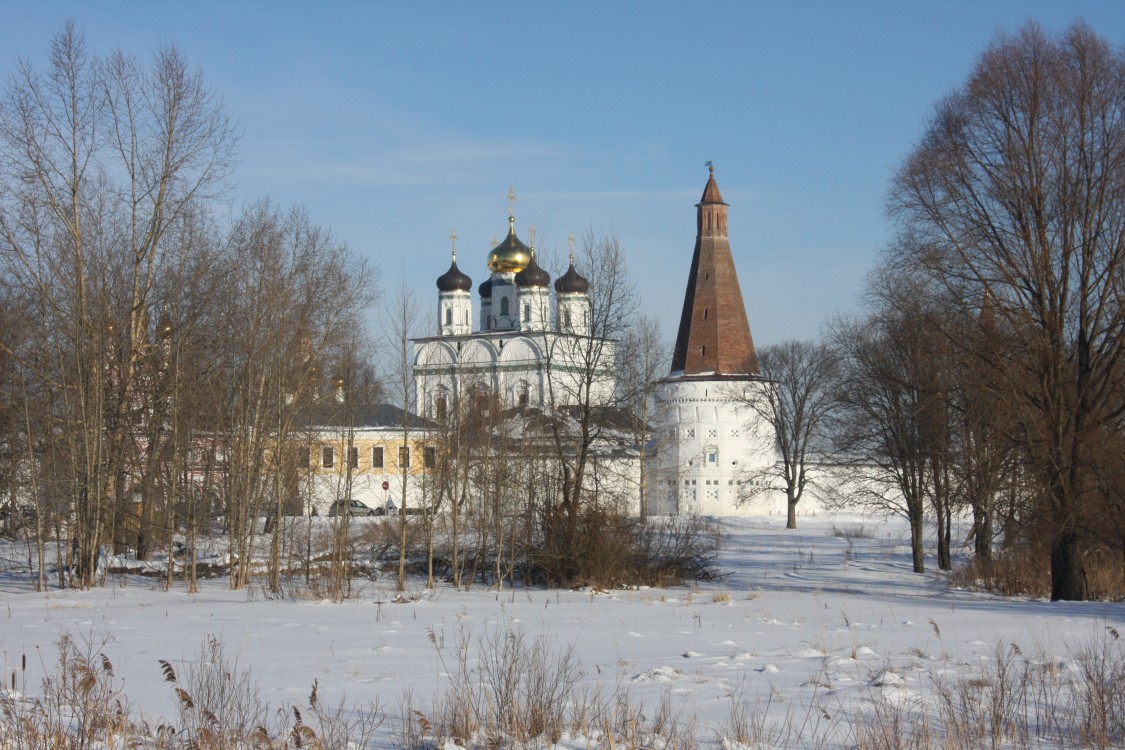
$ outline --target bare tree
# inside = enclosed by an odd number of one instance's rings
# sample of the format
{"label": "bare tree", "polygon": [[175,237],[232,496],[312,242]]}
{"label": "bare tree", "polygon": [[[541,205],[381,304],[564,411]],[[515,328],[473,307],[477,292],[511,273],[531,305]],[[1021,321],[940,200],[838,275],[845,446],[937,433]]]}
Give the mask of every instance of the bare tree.
{"label": "bare tree", "polygon": [[399,428],[401,440],[397,456],[399,475],[399,556],[395,589],[401,592],[405,589],[408,524],[407,500],[412,478],[412,470],[417,457],[412,454],[414,427],[412,420],[414,401],[413,357],[412,340],[420,317],[413,292],[402,277],[384,308],[384,347],[391,354],[382,361],[387,370],[383,375],[389,394],[401,411]]}
{"label": "bare tree", "polygon": [[570,581],[581,572],[582,561],[577,554],[580,515],[588,500],[597,501],[596,494],[591,492],[589,473],[596,456],[597,445],[613,422],[613,412],[620,407],[620,392],[607,386],[617,371],[615,345],[632,327],[635,320],[637,297],[626,267],[624,251],[616,234],[599,235],[588,229],[581,239],[579,262],[589,275],[589,319],[579,327],[581,333],[549,338],[545,353],[547,404],[552,417],[549,428],[554,451],[563,479],[562,493],[556,502],[550,502],[545,513],[545,555],[554,560],[552,576],[559,582]]}
{"label": "bare tree", "polygon": [[842,372],[838,390],[840,409],[834,429],[837,450],[854,461],[854,469],[861,477],[856,494],[848,500],[902,514],[910,525],[913,571],[924,572],[924,523],[928,501],[944,488],[935,485],[935,458],[941,455],[941,436],[945,435],[942,387],[936,382],[929,329],[925,317],[885,308],[862,320],[836,322],[833,342],[840,352]]}
{"label": "bare tree", "polygon": [[787,341],[758,351],[762,376],[774,382],[771,388],[766,389],[767,397],[749,400],[749,406],[771,426],[776,434],[780,462],[765,469],[770,479],[779,479],[785,488],[787,501],[787,528],[796,529],[796,509],[812,479],[807,465],[817,451],[825,452],[833,409],[837,405],[839,366],[837,351],[824,344],[799,341]]}
{"label": "bare tree", "polygon": [[668,348],[662,339],[658,319],[641,314],[624,334],[617,351],[619,400],[625,415],[634,444],[638,449],[640,483],[638,487],[639,516],[643,522],[648,518],[647,500],[648,494],[647,448],[652,436],[655,382],[664,374],[669,358]]}
{"label": "bare tree", "polygon": [[119,52],[100,59],[88,55],[81,34],[69,23],[52,40],[48,68],[42,72],[21,61],[0,108],[0,273],[43,303],[42,347],[32,372],[54,382],[60,402],[56,410],[74,460],[70,469],[76,584],[88,587],[94,583],[98,554],[127,497],[125,459],[139,399],[138,382],[150,340],[149,316],[152,292],[169,231],[191,206],[216,194],[233,161],[234,129],[197,74],[173,46],[159,49],[148,67]]}
{"label": "bare tree", "polygon": [[300,414],[323,386],[325,371],[341,347],[357,338],[363,311],[373,290],[373,276],[330,232],[313,224],[302,210],[282,212],[265,202],[251,207],[233,229],[229,244],[228,277],[231,284],[217,324],[224,333],[219,356],[225,371],[224,394],[216,425],[224,440],[226,517],[232,552],[240,564],[231,567],[231,587],[242,588],[249,580],[249,564],[259,532],[259,517],[271,509],[278,514],[277,482],[286,446],[297,432]]}
{"label": "bare tree", "polygon": [[1120,303],[1125,264],[1125,172],[1119,167],[1125,157],[1125,56],[1080,22],[1055,39],[1031,23],[1013,36],[999,36],[982,55],[965,86],[940,101],[922,140],[895,175],[889,205],[906,239],[900,261],[924,269],[967,303],[989,294],[997,317],[1009,332],[1004,349],[986,352],[985,362],[999,378],[1000,393],[1020,416],[1018,438],[1042,489],[1041,517],[1049,521],[1052,599],[1083,599],[1086,595],[1083,555],[1097,494],[1090,458],[1105,425],[1115,422],[1122,409],[1125,310]]}
{"label": "bare tree", "polygon": [[1018,466],[1018,440],[1013,436],[1018,423],[1010,409],[1010,400],[1002,397],[995,370],[985,364],[993,356],[988,352],[1005,348],[1004,332],[995,319],[990,300],[986,294],[977,317],[967,319],[951,314],[950,318],[934,327],[953,331],[949,348],[953,374],[953,384],[949,396],[954,423],[954,442],[957,495],[971,510],[973,521],[971,534],[976,563],[987,566],[992,564],[994,542],[1000,530],[999,501],[1006,489],[1010,497],[1014,489]]}

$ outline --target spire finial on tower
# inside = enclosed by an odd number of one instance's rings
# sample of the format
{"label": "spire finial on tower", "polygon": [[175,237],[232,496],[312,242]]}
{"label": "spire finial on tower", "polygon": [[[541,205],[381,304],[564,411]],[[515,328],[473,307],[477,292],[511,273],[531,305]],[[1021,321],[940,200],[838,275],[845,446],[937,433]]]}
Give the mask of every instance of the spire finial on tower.
{"label": "spire finial on tower", "polygon": [[714,171],[714,167],[712,162],[713,161],[709,160],[704,164],[708,167],[710,175],[714,176],[713,175]]}
{"label": "spire finial on tower", "polygon": [[456,252],[457,234],[455,229],[451,231],[450,238],[452,246],[451,254],[453,262],[456,263]]}
{"label": "spire finial on tower", "polygon": [[569,232],[567,236],[569,245],[569,256],[570,264],[573,265],[574,259],[574,245],[575,237],[573,233]]}

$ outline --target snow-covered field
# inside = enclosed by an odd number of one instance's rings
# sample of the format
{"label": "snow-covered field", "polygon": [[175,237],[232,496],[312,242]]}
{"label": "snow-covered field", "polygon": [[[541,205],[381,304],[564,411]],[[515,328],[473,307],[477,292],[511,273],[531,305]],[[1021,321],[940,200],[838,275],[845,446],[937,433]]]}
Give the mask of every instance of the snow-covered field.
{"label": "snow-covered field", "polygon": [[[31,592],[26,573],[9,572],[0,579],[0,672],[4,684],[32,697],[39,693],[42,675],[55,670],[56,643],[63,633],[101,647],[126,695],[151,723],[176,716],[177,698],[162,669],[164,659],[183,675],[208,637],[215,636],[239,669],[249,669],[261,697],[273,706],[305,705],[314,679],[322,703],[344,700],[346,706],[380,705],[385,716],[378,746],[392,747],[401,741],[403,722],[432,715],[455,681],[462,643],[470,670],[511,631],[549,645],[556,655],[572,645],[584,694],[620,695],[651,720],[661,703],[672,710],[695,745],[714,746],[770,740],[770,746],[857,746],[856,729],[874,716],[910,717],[940,701],[940,686],[977,686],[978,700],[999,668],[1040,669],[1057,680],[1081,669],[1080,652],[1094,646],[1120,661],[1125,642],[1125,604],[1013,600],[950,588],[943,574],[911,574],[906,527],[897,519],[824,516],[800,518],[798,531],[787,531],[781,517],[720,518],[726,537],[721,560],[725,581],[683,587],[600,592],[532,589],[456,591],[444,584],[429,593],[416,581],[397,604],[392,580],[357,581],[357,595],[345,603],[265,598],[258,587],[251,592],[227,590],[223,579],[205,582],[198,595],[161,591],[155,581],[137,576],[111,578],[107,587],[92,591]],[[562,746],[588,747],[595,732],[563,736]],[[3,547],[11,571],[27,556],[25,547]]]}

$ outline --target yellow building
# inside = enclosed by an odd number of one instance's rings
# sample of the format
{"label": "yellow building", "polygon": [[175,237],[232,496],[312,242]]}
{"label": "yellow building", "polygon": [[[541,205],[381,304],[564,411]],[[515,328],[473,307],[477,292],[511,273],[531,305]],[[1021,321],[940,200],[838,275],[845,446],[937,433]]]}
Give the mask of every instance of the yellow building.
{"label": "yellow building", "polygon": [[343,403],[316,405],[304,415],[300,441],[302,445],[298,462],[300,477],[299,484],[306,514],[326,515],[335,502],[359,500],[377,515],[402,507],[403,497],[408,510],[422,508],[438,458],[438,450],[432,439],[429,424],[418,416],[388,404],[359,405]]}

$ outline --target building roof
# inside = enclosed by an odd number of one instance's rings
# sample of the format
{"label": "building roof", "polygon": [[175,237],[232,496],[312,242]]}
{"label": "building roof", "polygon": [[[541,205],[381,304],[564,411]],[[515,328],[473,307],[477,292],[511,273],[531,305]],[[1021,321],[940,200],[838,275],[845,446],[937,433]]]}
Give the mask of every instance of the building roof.
{"label": "building roof", "polygon": [[331,401],[314,404],[304,409],[297,419],[297,424],[303,428],[340,428],[344,427],[365,428],[401,428],[404,423],[404,416],[408,428],[414,430],[433,427],[432,421],[388,403],[353,404]]}
{"label": "building roof", "polygon": [[522,288],[535,287],[547,287],[550,282],[550,277],[548,273],[539,266],[533,252],[529,265],[515,275],[515,282],[517,286]]}
{"label": "building roof", "polygon": [[490,252],[487,263],[490,270],[495,273],[516,272],[523,270],[531,261],[531,249],[516,236],[514,216],[509,216],[509,231],[507,237]]}
{"label": "building roof", "polygon": [[454,254],[449,270],[441,276],[439,276],[436,282],[439,292],[449,292],[458,291],[469,292],[472,287],[472,282],[470,277],[459,270],[456,261],[456,257]]}
{"label": "building roof", "polygon": [[727,205],[723,202],[711,167],[708,181],[701,201],[697,206],[697,235],[671,368],[672,375],[697,375],[705,373],[720,375],[757,375],[759,367],[727,234]]}
{"label": "building roof", "polygon": [[709,178],[700,201],[701,204],[719,204],[726,205],[722,197],[714,177],[714,167],[709,164]]}
{"label": "building roof", "polygon": [[574,265],[572,258],[567,272],[555,282],[555,288],[557,293],[588,293],[589,287],[589,282],[585,277],[578,273]]}

